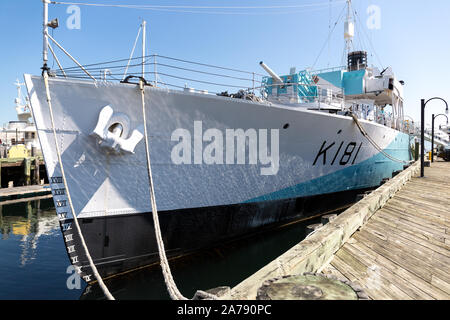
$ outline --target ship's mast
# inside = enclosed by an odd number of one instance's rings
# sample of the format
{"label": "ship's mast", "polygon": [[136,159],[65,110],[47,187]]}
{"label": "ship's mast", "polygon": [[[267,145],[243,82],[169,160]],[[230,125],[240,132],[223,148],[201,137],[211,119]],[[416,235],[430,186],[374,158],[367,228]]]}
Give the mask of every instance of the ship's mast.
{"label": "ship's mast", "polygon": [[344,36],[346,44],[345,52],[347,56],[351,51],[354,35],[355,27],[353,19],[352,21],[351,6],[351,0],[347,0],[347,16],[344,27]]}
{"label": "ship's mast", "polygon": [[15,84],[17,89],[17,98],[15,100],[16,108],[17,108],[22,106],[22,101],[21,96],[22,98],[21,89],[21,84],[18,79],[17,79]]}
{"label": "ship's mast", "polygon": [[146,22],[145,19],[142,23],[142,77],[145,78],[145,66],[146,44]]}
{"label": "ship's mast", "polygon": [[48,31],[48,8],[49,0],[42,0],[43,4],[43,68],[45,69],[47,68],[48,56],[48,35],[47,37]]}

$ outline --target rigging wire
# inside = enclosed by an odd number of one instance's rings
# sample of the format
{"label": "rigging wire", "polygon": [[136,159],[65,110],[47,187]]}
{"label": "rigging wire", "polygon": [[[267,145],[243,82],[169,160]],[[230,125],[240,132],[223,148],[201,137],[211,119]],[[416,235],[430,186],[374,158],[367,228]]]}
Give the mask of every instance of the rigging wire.
{"label": "rigging wire", "polygon": [[247,71],[240,70],[231,68],[218,66],[207,64],[196,62],[175,58],[170,57],[161,55],[157,55],[158,58],[162,58],[176,61],[193,64],[203,66],[214,68],[231,71],[249,74],[253,74],[261,76],[265,76],[263,75],[258,73]]}
{"label": "rigging wire", "polygon": [[[76,2],[64,2],[52,1],[51,4],[64,5],[80,5],[98,7],[110,7],[130,9],[149,10],[156,11],[180,13],[207,14],[218,15],[216,14],[229,15],[261,15],[292,14],[322,10],[327,8],[323,6],[328,3],[316,3],[300,5],[282,6],[170,6],[148,5],[137,5],[115,4],[82,3]],[[235,9],[244,10],[239,12],[219,11],[203,11],[206,9],[219,9],[224,10]],[[295,9],[295,8],[304,10],[274,11],[274,9]],[[272,11],[260,12],[250,11],[253,10],[272,10]],[[344,1],[340,1],[336,3],[341,3]]]}
{"label": "rigging wire", "polygon": [[[328,5],[328,2],[314,3],[298,5],[289,5],[267,6],[199,6],[165,5],[143,5],[121,4],[103,4],[93,3],[71,2],[51,1],[50,3],[54,4],[71,5],[83,5],[87,6],[108,7],[130,8],[137,9],[155,8],[176,9],[281,9],[303,8],[310,7],[314,7]],[[337,1],[341,3],[346,1]]]}
{"label": "rigging wire", "polygon": [[[145,63],[146,66],[150,66],[155,65],[175,69],[196,73],[213,76],[227,78],[244,81],[248,81],[258,83],[262,83],[262,81],[256,79],[248,78],[237,77],[225,74],[214,73],[203,71],[187,68],[171,65],[160,63],[155,64],[154,62]],[[93,73],[105,70],[105,68],[100,67],[96,68],[87,68],[86,70]],[[125,66],[112,66],[107,68],[110,70],[114,68],[116,72],[119,72],[125,68]],[[78,75],[84,72],[81,70],[72,70],[68,73],[71,75]],[[128,69],[142,66],[142,64],[134,64],[128,66],[127,65]],[[56,71],[58,75],[62,71]],[[68,69],[63,69],[66,71]],[[132,73],[134,72],[129,72]]]}
{"label": "rigging wire", "polygon": [[[361,28],[369,43],[371,47],[372,51],[375,55],[380,65],[382,70],[384,69],[384,65],[379,57],[371,40],[366,31],[363,27],[361,27]],[[362,24],[361,20],[359,17],[359,15],[356,10],[353,10],[353,14],[354,16],[358,21],[361,26],[362,26]]]}
{"label": "rigging wire", "polygon": [[344,5],[344,7],[340,13],[333,27],[330,31],[327,38],[318,55],[311,68],[312,69],[314,69],[318,61],[324,50],[329,42],[331,38],[331,36],[336,28],[336,27],[340,21],[343,16],[346,7]]}
{"label": "rigging wire", "polygon": [[134,54],[134,53],[140,34],[142,30],[142,24],[141,27],[140,27],[136,38],[134,44],[128,61],[127,66],[124,73],[122,81],[124,79],[125,79],[129,66],[130,63]]}
{"label": "rigging wire", "polygon": [[[265,76],[259,73],[236,69],[208,64],[201,63],[192,61],[175,58],[170,57],[161,55],[151,54],[153,55],[147,55],[143,57],[146,58],[151,58],[156,57],[176,61],[191,64],[207,67],[218,69],[247,74],[261,76]],[[130,59],[122,59],[102,62],[83,65],[87,71],[92,69],[88,67],[98,66],[115,63],[128,61],[129,60],[134,60],[143,59],[142,55],[141,57],[137,57]],[[65,71],[80,70],[78,66],[71,67],[65,68]],[[113,66],[107,68],[115,68],[124,67],[126,66]],[[141,66],[143,63],[138,63],[130,66]],[[154,62],[149,62],[145,65],[150,65],[154,64]],[[151,59],[146,59],[149,60]]]}

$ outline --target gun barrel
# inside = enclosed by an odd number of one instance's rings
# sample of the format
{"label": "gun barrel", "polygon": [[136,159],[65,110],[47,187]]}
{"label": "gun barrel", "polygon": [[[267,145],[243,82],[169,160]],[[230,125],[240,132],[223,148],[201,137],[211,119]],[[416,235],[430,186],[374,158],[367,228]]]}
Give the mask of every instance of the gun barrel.
{"label": "gun barrel", "polygon": [[262,61],[261,60],[260,65],[272,78],[273,78],[275,82],[282,84],[284,83],[284,81]]}

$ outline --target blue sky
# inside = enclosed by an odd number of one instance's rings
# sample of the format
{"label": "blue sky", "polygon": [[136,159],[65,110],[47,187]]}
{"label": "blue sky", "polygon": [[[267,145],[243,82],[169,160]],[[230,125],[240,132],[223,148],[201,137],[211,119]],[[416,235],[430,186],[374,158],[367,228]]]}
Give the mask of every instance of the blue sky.
{"label": "blue sky", "polygon": [[[50,5],[49,18],[59,18],[60,27],[54,31],[54,37],[83,64],[129,57],[141,20],[145,19],[148,24],[148,49],[151,53],[263,73],[258,64],[262,59],[279,74],[287,74],[290,67],[295,66],[300,70],[313,65],[328,36],[330,16],[333,24],[344,6],[343,1],[332,0],[331,15],[328,0],[267,1],[263,0],[222,0],[145,1],[79,0],[78,2],[166,5],[225,6],[281,6],[324,3],[323,6],[277,9],[271,15],[268,10],[227,10],[244,14],[221,14],[176,12],[79,6],[81,10],[81,29],[68,29],[66,23],[71,14],[66,12],[68,5]],[[450,66],[450,0],[413,1],[409,0],[352,0],[361,20],[360,28],[364,28],[362,40],[366,45],[361,48],[359,39],[355,39],[355,48],[369,51],[369,64],[391,66],[398,78],[405,81],[405,113],[420,121],[420,99],[439,96],[450,102],[449,78]],[[13,101],[16,95],[15,80],[23,81],[23,73],[39,74],[42,63],[42,0],[0,0],[0,26],[2,42],[0,57],[2,64],[2,75],[0,79],[0,124],[16,119]],[[315,68],[341,65],[343,46],[343,26],[341,22],[333,33],[329,47],[325,46]],[[366,22],[372,16],[366,11],[371,4],[380,7],[380,29],[368,29]],[[444,112],[442,102],[436,101],[427,105],[427,123],[431,123],[431,114]],[[65,67],[73,65],[61,54],[57,53]],[[228,11],[223,9],[204,9],[209,12]],[[367,38],[371,41],[376,50],[374,54]],[[441,116],[438,124],[446,120]],[[57,67],[51,60],[49,66]]]}

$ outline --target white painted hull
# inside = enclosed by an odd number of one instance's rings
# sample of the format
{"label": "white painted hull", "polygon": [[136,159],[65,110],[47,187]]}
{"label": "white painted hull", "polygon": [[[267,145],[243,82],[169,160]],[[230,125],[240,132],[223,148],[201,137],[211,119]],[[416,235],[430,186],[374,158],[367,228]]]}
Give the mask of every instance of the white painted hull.
{"label": "white painted hull", "polygon": [[[371,187],[403,166],[382,156],[361,134],[351,118],[296,108],[252,102],[236,99],[146,87],[146,99],[150,152],[158,209],[163,211],[187,208],[197,208],[235,204],[267,199],[291,198]],[[136,85],[126,84],[110,84],[50,79],[50,88],[58,139],[69,188],[77,215],[81,217],[90,217],[147,212],[151,211],[146,170],[145,146],[143,140],[137,145],[135,154],[123,155],[109,155],[102,151],[90,134],[96,126],[99,113],[107,104],[117,113],[125,113],[130,119],[130,131],[143,124],[140,91]],[[171,141],[171,134],[180,127],[194,133],[194,121],[202,121],[203,132],[211,127],[224,131],[228,129],[279,129],[279,169],[276,175],[261,175],[261,169],[268,165],[232,164],[174,164],[171,158],[171,151],[178,141]],[[49,177],[60,177],[44,85],[42,78],[25,76]],[[375,123],[362,121],[366,131],[388,153],[404,160],[409,160],[409,136]],[[335,174],[344,170],[350,172],[338,181],[318,186],[307,184],[321,178]],[[368,161],[368,167],[356,172],[348,170],[352,167],[357,168]],[[63,189],[62,183],[51,183],[52,189]],[[382,157],[377,161],[369,162],[378,155]],[[344,156],[346,150],[353,151],[351,155]],[[195,151],[192,144],[192,160]],[[290,128],[282,129],[288,123]]]}

